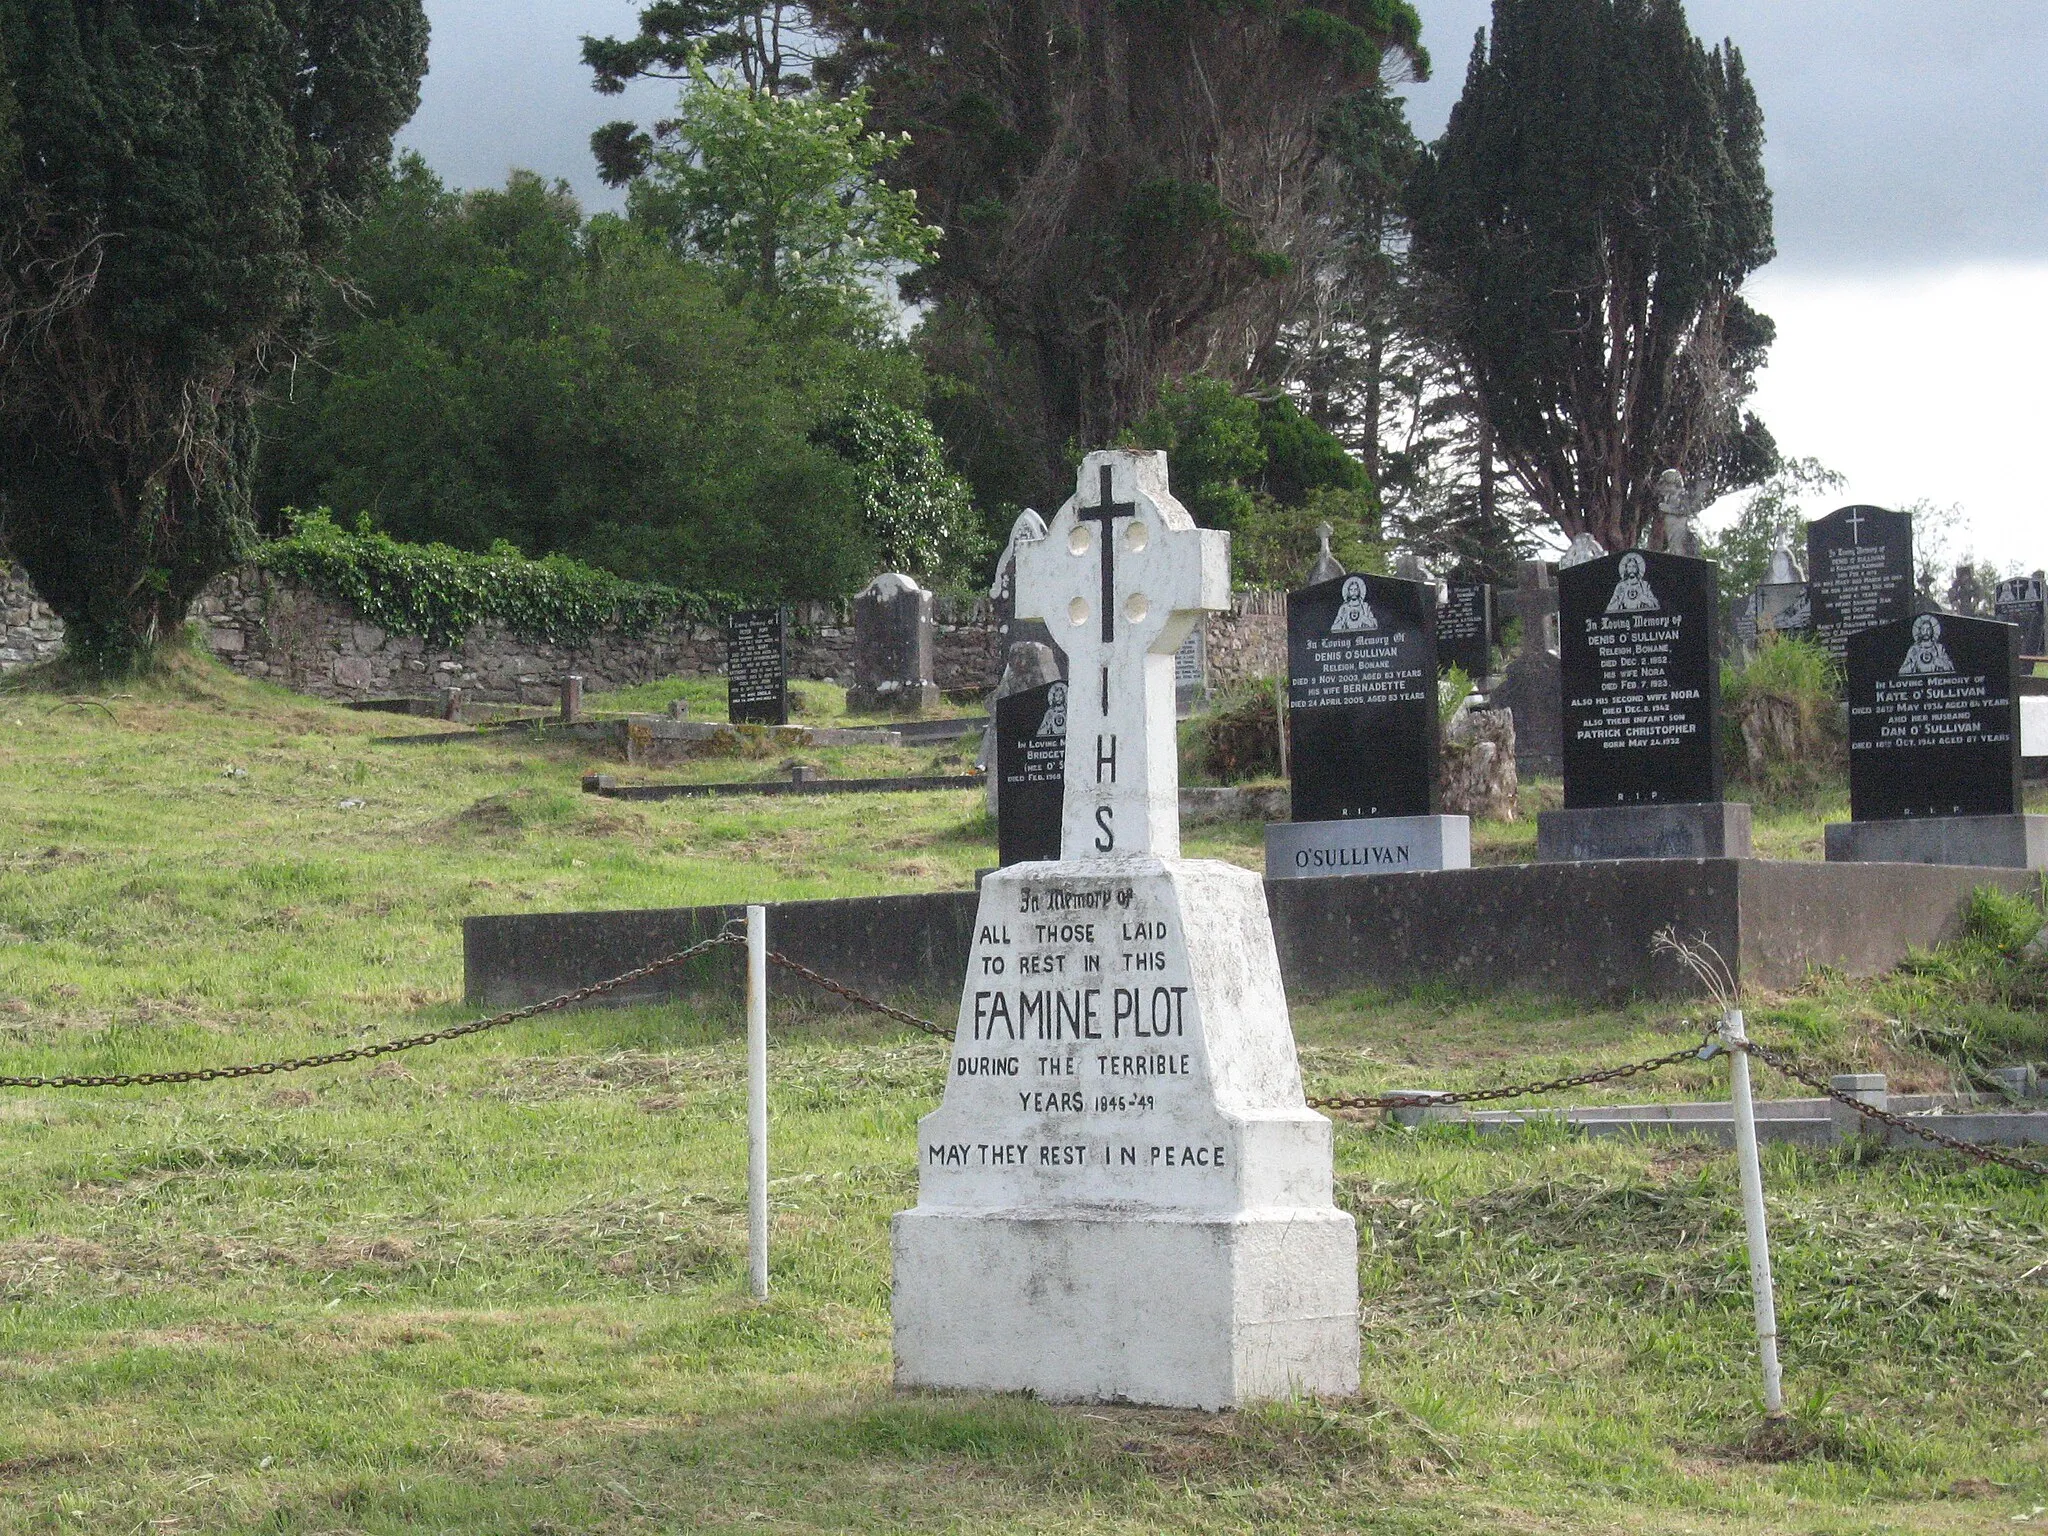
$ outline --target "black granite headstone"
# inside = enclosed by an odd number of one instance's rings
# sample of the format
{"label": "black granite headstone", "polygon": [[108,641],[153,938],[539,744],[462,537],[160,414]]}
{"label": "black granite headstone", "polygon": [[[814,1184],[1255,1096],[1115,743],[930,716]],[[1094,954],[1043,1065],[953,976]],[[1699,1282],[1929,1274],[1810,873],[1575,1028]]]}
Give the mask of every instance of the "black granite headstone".
{"label": "black granite headstone", "polygon": [[2019,704],[2013,679],[2020,650],[2019,628],[1999,621],[1953,615],[1922,614],[1863,631],[1849,641],[1848,670],[1851,811],[1854,821],[2016,814],[2021,810]]}
{"label": "black granite headstone", "polygon": [[1717,568],[1708,561],[1656,552],[1631,550],[1559,571],[1564,788],[1566,808],[1721,801]]}
{"label": "black granite headstone", "polygon": [[2048,584],[2041,573],[2000,582],[1996,590],[1995,613],[1999,620],[2014,624],[2020,629],[2020,655],[2037,657],[2048,653],[2048,589]]}
{"label": "black granite headstone", "polygon": [[1846,656],[1848,638],[1864,630],[1913,615],[1915,594],[1912,515],[1869,506],[1850,506],[1808,524],[1807,541],[1812,623],[1816,636],[1838,661]]}
{"label": "black granite headstone", "polygon": [[1437,613],[1436,633],[1440,666],[1459,666],[1475,681],[1491,675],[1494,644],[1494,593],[1489,583],[1447,582]]}
{"label": "black granite headstone", "polygon": [[728,716],[733,723],[780,725],[788,724],[786,611],[779,608],[733,612],[727,618],[727,660]]}
{"label": "black granite headstone", "polygon": [[995,768],[999,784],[997,803],[999,862],[1004,866],[1026,861],[1057,860],[1061,854],[1065,782],[1066,718],[1066,682],[1054,682],[999,698],[995,707]]}
{"label": "black granite headstone", "polygon": [[1293,821],[1306,822],[1371,817],[1434,815],[1438,812],[1438,670],[1434,633],[1435,591],[1427,584],[1353,573],[1288,595],[1289,673],[1288,711]]}

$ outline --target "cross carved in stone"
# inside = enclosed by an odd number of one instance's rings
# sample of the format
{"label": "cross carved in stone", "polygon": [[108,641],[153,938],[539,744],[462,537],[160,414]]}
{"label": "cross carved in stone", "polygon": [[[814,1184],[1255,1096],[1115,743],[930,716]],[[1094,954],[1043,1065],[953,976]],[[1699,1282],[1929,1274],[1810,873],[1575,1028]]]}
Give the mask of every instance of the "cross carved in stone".
{"label": "cross carved in stone", "polygon": [[1156,452],[1119,450],[1089,454],[1080,471],[1076,493],[1050,521],[1045,538],[1018,549],[1017,616],[1043,620],[1068,657],[1070,678],[1062,857],[1071,860],[1135,853],[1178,857],[1179,837],[1174,657],[1200,615],[1229,608],[1229,545],[1227,533],[1199,529],[1168,489],[1166,455]]}

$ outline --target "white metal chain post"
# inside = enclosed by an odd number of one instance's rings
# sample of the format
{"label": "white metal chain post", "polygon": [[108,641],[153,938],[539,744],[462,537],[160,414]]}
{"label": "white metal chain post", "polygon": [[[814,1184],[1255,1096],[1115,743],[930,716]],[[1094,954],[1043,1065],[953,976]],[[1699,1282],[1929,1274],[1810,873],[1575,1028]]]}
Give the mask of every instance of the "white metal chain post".
{"label": "white metal chain post", "polygon": [[748,1165],[750,1291],[757,1298],[766,1298],[769,1289],[768,1242],[767,932],[767,907],[752,904],[746,908],[748,969],[747,1006],[748,1081]]}
{"label": "white metal chain post", "polygon": [[1777,1349],[1777,1329],[1770,1258],[1750,1074],[1743,1012],[1729,1008],[1723,1015],[1722,1034],[1731,1047],[1731,1098],[1755,1315],[1763,1373],[1766,1413],[1773,1418],[1784,1415],[1781,1369]]}

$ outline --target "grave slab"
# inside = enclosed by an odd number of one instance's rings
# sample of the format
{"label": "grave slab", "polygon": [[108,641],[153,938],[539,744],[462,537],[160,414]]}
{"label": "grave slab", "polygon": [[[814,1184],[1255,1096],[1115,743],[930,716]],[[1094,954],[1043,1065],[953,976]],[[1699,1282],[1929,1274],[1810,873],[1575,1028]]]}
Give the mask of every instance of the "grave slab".
{"label": "grave slab", "polygon": [[2033,869],[2048,869],[2048,815],[2018,814],[1985,816],[1939,817],[1829,824],[1825,829],[1825,854],[1830,862],[1900,863]]}
{"label": "grave slab", "polygon": [[1266,827],[1266,876],[1272,880],[1399,873],[1420,870],[1466,869],[1471,866],[1469,817],[1462,815],[1428,815],[1271,824]]}
{"label": "grave slab", "polygon": [[1164,454],[1118,451],[1088,455],[1074,495],[1017,559],[1017,614],[1046,621],[1069,658],[1061,858],[994,871],[981,885],[944,1100],[918,1127],[919,1202],[893,1221],[895,1380],[905,1387],[1030,1392],[1041,1398],[1219,1409],[1292,1394],[1355,1392],[1359,1376],[1355,1224],[1333,1204],[1331,1124],[1306,1107],[1262,882],[1247,870],[1179,857],[1174,658],[1198,615],[1229,604],[1227,536],[1198,529],[1169,491]]}
{"label": "grave slab", "polygon": [[1544,862],[1670,858],[1750,858],[1752,851],[1752,808],[1745,803],[1716,801],[1707,803],[1635,805],[1544,811],[1538,819],[1538,860]]}

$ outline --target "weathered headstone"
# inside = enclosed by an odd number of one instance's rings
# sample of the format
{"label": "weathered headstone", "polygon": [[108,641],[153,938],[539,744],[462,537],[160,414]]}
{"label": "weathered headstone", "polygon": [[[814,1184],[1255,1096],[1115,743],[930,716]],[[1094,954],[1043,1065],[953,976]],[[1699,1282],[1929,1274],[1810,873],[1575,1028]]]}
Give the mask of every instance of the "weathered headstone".
{"label": "weathered headstone", "polygon": [[1445,666],[1456,665],[1477,682],[1491,675],[1494,644],[1494,593],[1490,584],[1453,581],[1446,583],[1436,617],[1436,639],[1440,664]]}
{"label": "weathered headstone", "polygon": [[1206,629],[1205,623],[1198,621],[1175,654],[1174,665],[1176,713],[1178,718],[1187,719],[1208,697],[1210,693]]}
{"label": "weathered headstone", "polygon": [[938,706],[941,696],[932,676],[934,631],[933,596],[908,575],[889,573],[875,578],[855,600],[855,681],[848,691],[848,708],[854,712],[918,714]]}
{"label": "weathered headstone", "polygon": [[985,878],[944,1101],[918,1128],[919,1202],[893,1224],[896,1381],[903,1386],[1031,1393],[1053,1401],[1115,1401],[1215,1409],[1295,1394],[1349,1394],[1358,1383],[1356,1228],[1332,1202],[1331,1127],[1305,1106],[1261,882],[1247,870],[1179,857],[1172,659],[1195,616],[1229,603],[1227,536],[1198,530],[1167,489],[1164,455],[1125,451],[1089,454],[1076,493],[1019,563],[1019,612],[1047,619],[1071,662],[1062,861],[1000,869]]}
{"label": "weathered headstone", "polygon": [[584,679],[581,674],[569,674],[563,678],[560,687],[560,718],[563,724],[574,723],[581,718],[583,705]]}
{"label": "weathered headstone", "polygon": [[1333,525],[1324,521],[1318,524],[1314,531],[1319,541],[1319,554],[1308,576],[1308,585],[1314,586],[1341,577],[1348,572],[1332,551],[1331,542],[1335,532]]}
{"label": "weathered headstone", "polygon": [[1810,635],[1812,628],[1811,593],[1804,573],[1800,570],[1791,550],[1782,545],[1774,551],[1764,582],[1756,590],[1756,612],[1758,636],[1775,635],[1787,638]]}
{"label": "weathered headstone", "polygon": [[2048,575],[2038,571],[2031,575],[2007,579],[1997,584],[1994,613],[1999,620],[2014,624],[2019,630],[2020,655],[2036,658],[2048,653]]}
{"label": "weathered headstone", "polygon": [[1749,853],[1749,807],[1723,803],[1719,721],[1718,600],[1715,567],[1707,561],[1634,549],[1560,572],[1564,809],[1539,816],[1538,858],[1548,860],[1654,857],[1744,857]]}
{"label": "weathered headstone", "polygon": [[1912,516],[1860,504],[1841,509],[1807,525],[1807,546],[1812,625],[1817,638],[1838,661],[1846,657],[1848,638],[1861,631],[1913,615],[1915,600]]}
{"label": "weathered headstone", "polygon": [[1557,568],[1559,572],[1605,557],[1607,552],[1599,540],[1589,533],[1583,532],[1575,536],[1557,562]]}
{"label": "weathered headstone", "polygon": [[1434,637],[1436,594],[1433,584],[1356,573],[1288,594],[1289,667],[1287,725],[1290,734],[1291,822],[1266,828],[1266,870],[1269,878],[1301,878],[1469,867],[1469,820],[1439,815],[1438,659]]}
{"label": "weathered headstone", "polygon": [[1046,536],[1044,521],[1036,511],[1028,508],[1015,519],[1007,544],[997,564],[995,579],[990,591],[998,638],[998,655],[1006,668],[1011,646],[1020,643],[1052,644],[1052,637],[1046,626],[1038,620],[1021,620],[1016,617],[1015,571],[1019,549]]}
{"label": "weathered headstone", "polygon": [[995,699],[992,724],[994,748],[989,774],[998,829],[999,862],[1003,867],[1031,860],[1058,860],[1064,812],[1067,684],[1059,676],[1057,660],[1050,646],[1022,641],[1012,647]]}
{"label": "weathered headstone", "polygon": [[1826,856],[1833,861],[2048,867],[2048,817],[2022,815],[2020,708],[2014,677],[2021,644],[2017,627],[1997,620],[1923,613],[1862,631],[1849,640],[1847,674],[1852,822],[1826,827]]}
{"label": "weathered headstone", "polygon": [[1522,563],[1520,584],[1511,598],[1521,631],[1520,647],[1508,666],[1503,685],[1490,698],[1493,706],[1511,711],[1514,722],[1518,771],[1522,776],[1555,775],[1562,771],[1562,732],[1558,662],[1559,621],[1556,567],[1537,559]]}
{"label": "weathered headstone", "polygon": [[727,619],[727,667],[728,719],[735,724],[787,725],[788,721],[787,611],[777,608],[731,612]]}

